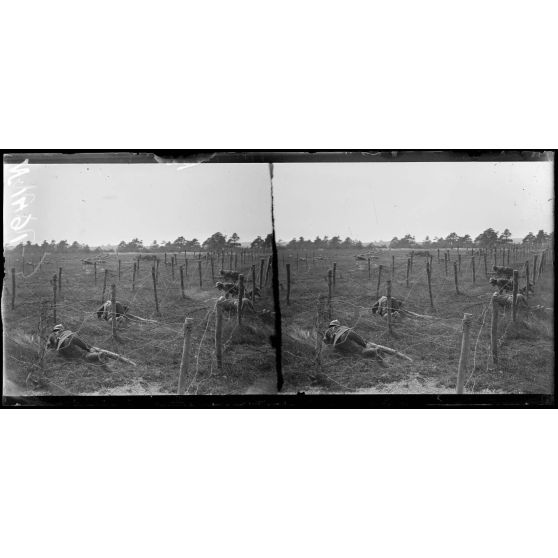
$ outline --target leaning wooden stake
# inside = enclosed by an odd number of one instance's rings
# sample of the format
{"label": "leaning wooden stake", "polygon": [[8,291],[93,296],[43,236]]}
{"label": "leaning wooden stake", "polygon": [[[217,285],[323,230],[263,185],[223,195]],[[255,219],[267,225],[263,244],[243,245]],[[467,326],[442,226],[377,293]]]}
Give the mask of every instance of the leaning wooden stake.
{"label": "leaning wooden stake", "polygon": [[57,275],[55,274],[54,273],[52,281],[53,285],[53,320],[55,325],[56,325],[57,319]]}
{"label": "leaning wooden stake", "polygon": [[217,302],[216,307],[216,320],[215,341],[215,345],[217,365],[218,369],[222,370],[223,361],[222,356],[222,332],[223,310],[222,305],[225,297],[221,297]]}
{"label": "leaning wooden stake", "polygon": [[386,282],[387,286],[387,313],[388,333],[391,334],[392,332],[392,319],[391,310],[392,306],[391,295],[391,280],[387,280]]}
{"label": "leaning wooden stake", "polygon": [[183,300],[185,298],[184,283],[184,266],[180,266],[180,273],[181,291],[181,296]]}
{"label": "leaning wooden stake", "polygon": [[132,285],[132,291],[135,291],[135,283],[137,268],[137,264],[138,263],[134,262],[133,270]]}
{"label": "leaning wooden stake", "polygon": [[454,278],[455,282],[456,294],[461,294],[459,293],[458,280],[458,271],[457,262],[454,261],[453,263],[454,267]]}
{"label": "leaning wooden stake", "polygon": [[512,309],[512,321],[515,322],[517,314],[517,296],[518,292],[519,274],[519,270],[513,270],[513,281],[512,300],[513,304]]}
{"label": "leaning wooden stake", "polygon": [[470,342],[470,329],[472,317],[472,314],[465,313],[463,317],[462,326],[462,337],[461,350],[458,368],[456,391],[457,394],[463,394],[464,389],[465,377],[467,370],[467,364]]}
{"label": "leaning wooden stake", "polygon": [[[193,319],[191,318],[186,318],[184,324],[184,337],[183,346],[178,385],[178,395],[184,395],[186,388],[186,380],[188,376],[190,350]],[[182,274],[182,265],[180,268]]]}
{"label": "leaning wooden stake", "polygon": [[332,317],[332,276],[333,272],[330,268],[328,271],[328,300],[327,298],[328,306],[328,314],[330,321]]}
{"label": "leaning wooden stake", "polygon": [[108,271],[106,268],[104,271],[104,279],[102,295],[101,300],[101,304],[105,302],[105,297],[107,282]]}
{"label": "leaning wooden stake", "polygon": [[290,305],[290,298],[291,280],[291,276],[290,263],[286,263],[286,268],[287,284],[286,301],[287,305]]}
{"label": "leaning wooden stake", "polygon": [[112,337],[114,341],[116,338],[117,321],[116,310],[116,285],[113,283],[111,286],[111,310],[112,332]]}
{"label": "leaning wooden stake", "polygon": [[427,275],[428,285],[430,301],[431,308],[434,309],[433,298],[431,284],[431,267],[429,262],[427,262],[427,269],[426,267]]}
{"label": "leaning wooden stake", "polygon": [[242,310],[244,295],[244,274],[240,274],[238,279],[239,283],[238,294],[238,302],[237,317],[238,325],[241,326],[242,322]]}
{"label": "leaning wooden stake", "polygon": [[535,286],[537,277],[537,263],[538,257],[537,253],[534,257],[533,267],[532,276],[532,280],[533,286]]}
{"label": "leaning wooden stake", "polygon": [[12,281],[12,298],[11,305],[12,311],[15,307],[16,289],[16,274],[15,267],[12,267],[11,271]]}
{"label": "leaning wooden stake", "polygon": [[498,305],[497,300],[498,296],[498,292],[495,292],[492,297],[492,309],[491,332],[491,348],[492,364],[495,368],[498,362]]}
{"label": "leaning wooden stake", "polygon": [[156,271],[155,266],[152,266],[152,279],[153,283],[154,295],[156,310],[156,315],[160,315],[158,299],[157,292],[157,288]]}
{"label": "leaning wooden stake", "polygon": [[255,303],[256,293],[256,268],[254,264],[252,264],[251,267],[252,287],[252,295],[251,299],[253,304]]}
{"label": "leaning wooden stake", "polygon": [[260,261],[259,281],[259,288],[261,292],[263,288],[263,280],[264,266],[265,260],[262,258]]}
{"label": "leaning wooden stake", "polygon": [[[380,263],[378,270],[377,290],[376,291],[376,300],[380,299],[379,298],[380,286],[381,282],[381,278],[382,270],[383,267]],[[412,259],[411,261],[411,267],[412,265]]]}

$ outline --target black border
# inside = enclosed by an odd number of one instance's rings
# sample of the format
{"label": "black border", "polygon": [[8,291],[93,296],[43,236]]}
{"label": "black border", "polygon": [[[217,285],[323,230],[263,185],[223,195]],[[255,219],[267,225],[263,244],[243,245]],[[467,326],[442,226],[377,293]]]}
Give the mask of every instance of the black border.
{"label": "black border", "polygon": [[[347,409],[380,408],[556,408],[556,392],[557,374],[554,368],[554,394],[478,394],[466,395],[446,394],[385,394],[261,395],[206,395],[184,396],[173,395],[155,396],[45,396],[23,397],[1,396],[1,408],[138,408],[217,408],[316,409],[343,408]],[[488,150],[462,149],[456,150],[414,149],[310,150],[154,150],[147,149],[107,150],[43,149],[39,150],[1,150],[4,163],[18,163],[28,159],[30,164],[45,163],[71,164],[90,163],[127,163],[131,164],[165,162],[204,163],[251,163],[374,162],[405,162],[544,161],[555,160],[556,149]],[[275,272],[278,266],[276,245],[273,249],[273,266]],[[277,314],[279,323],[277,341],[281,340],[280,309]],[[554,163],[554,191],[556,191],[556,167]],[[274,283],[274,296],[278,287]],[[276,310],[280,303],[275,299]]]}

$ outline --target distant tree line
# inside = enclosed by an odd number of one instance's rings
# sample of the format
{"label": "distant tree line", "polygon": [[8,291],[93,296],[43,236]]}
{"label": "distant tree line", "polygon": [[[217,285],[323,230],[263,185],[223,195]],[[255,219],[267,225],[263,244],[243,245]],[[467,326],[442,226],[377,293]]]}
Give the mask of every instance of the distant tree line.
{"label": "distant tree line", "polygon": [[[198,239],[187,240],[181,235],[174,241],[160,241],[155,240],[149,245],[144,245],[143,241],[138,238],[134,238],[129,242],[121,241],[117,246],[119,252],[176,252],[205,250],[216,251],[231,249],[241,246],[240,239],[237,233],[233,233],[229,238],[218,231],[201,243]],[[12,249],[19,252],[25,247],[25,253],[30,255],[36,253],[41,254],[45,252],[54,253],[96,253],[105,251],[104,247],[97,247],[93,248],[86,244],[81,244],[75,241],[70,245],[67,240],[49,242],[45,241],[41,244],[33,244],[29,241],[25,244],[20,244]],[[251,242],[250,247],[257,249],[270,249],[272,245],[272,235],[268,234],[265,238],[258,236]]]}
{"label": "distant tree line", "polygon": [[[401,238],[394,237],[390,242],[381,244],[393,248],[462,248],[473,247],[491,248],[512,243],[512,233],[506,228],[501,234],[489,227],[473,240],[470,235],[460,236],[454,232],[444,237],[427,237],[421,242],[416,240],[414,236],[408,234]],[[147,246],[138,238],[133,238],[130,242],[122,241],[118,244],[118,252],[176,252],[206,250],[211,251],[218,251],[232,249],[241,246],[240,239],[237,233],[233,233],[229,238],[221,232],[216,232],[201,243],[197,238],[188,240],[181,236],[173,241],[154,241]],[[308,239],[301,236],[286,243],[286,247],[292,249],[322,249],[326,248],[341,249],[353,248],[359,249],[376,247],[378,243],[364,244],[360,241],[347,237],[343,240],[338,236]],[[27,254],[50,252],[51,253],[93,253],[105,251],[103,247],[94,247],[76,242],[69,244],[67,240],[55,241],[45,241],[41,244],[33,244],[29,241],[25,244],[20,244],[12,250],[20,252],[24,246]],[[553,241],[554,233],[547,233],[542,229],[535,235],[530,231],[522,240],[522,244],[534,247],[541,246]],[[272,246],[272,234],[268,234],[265,238],[258,236],[249,244],[252,249],[269,250]]]}

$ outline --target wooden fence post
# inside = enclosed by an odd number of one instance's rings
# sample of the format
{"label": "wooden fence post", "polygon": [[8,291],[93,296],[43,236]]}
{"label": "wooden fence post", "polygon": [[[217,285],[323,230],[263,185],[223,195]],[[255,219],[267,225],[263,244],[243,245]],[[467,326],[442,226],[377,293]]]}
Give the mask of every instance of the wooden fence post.
{"label": "wooden fence post", "polygon": [[395,269],[395,257],[396,256],[392,255],[392,262],[391,271],[391,275],[392,279],[394,277]]}
{"label": "wooden fence post", "polygon": [[257,289],[256,282],[256,269],[255,264],[252,264],[251,267],[252,287],[252,295],[251,299],[253,304],[255,303],[256,293],[256,287]]}
{"label": "wooden fence post", "polygon": [[446,274],[446,278],[448,274],[448,255],[446,251],[444,254],[445,276]]}
{"label": "wooden fence post", "polygon": [[[184,395],[186,388],[186,380],[188,376],[190,347],[191,343],[191,336],[193,320],[192,318],[186,318],[184,324],[184,329],[183,327],[184,335],[183,347],[178,384],[178,395]],[[182,274],[182,265],[180,268]]]}
{"label": "wooden fence post", "polygon": [[106,268],[104,271],[104,278],[103,287],[101,304],[103,304],[105,301],[105,297],[107,282],[108,271]]}
{"label": "wooden fence post", "polygon": [[454,276],[455,282],[456,294],[461,294],[459,293],[458,280],[458,273],[457,262],[454,261],[453,263],[454,267]]}
{"label": "wooden fence post", "polygon": [[414,257],[414,251],[411,251],[410,257],[411,261],[411,272],[413,271]]}
{"label": "wooden fence post", "polygon": [[61,296],[62,282],[62,267],[59,267],[58,274],[58,292],[59,296]]}
{"label": "wooden fence post", "polygon": [[135,283],[137,268],[137,264],[135,261],[133,267],[132,287],[132,291],[135,291]]}
{"label": "wooden fence post", "polygon": [[538,256],[539,255],[535,254],[534,258],[532,276],[532,280],[533,286],[535,286],[537,277],[537,266]]}
{"label": "wooden fence post", "polygon": [[119,282],[121,278],[121,261],[122,260],[118,259],[118,278]]}
{"label": "wooden fence post", "polygon": [[387,280],[386,282],[387,286],[387,313],[388,333],[391,334],[392,332],[392,319],[391,310],[392,306],[391,293],[391,280]]}
{"label": "wooden fence post", "polygon": [[57,275],[55,274],[54,273],[52,283],[53,281],[53,317],[54,323],[56,326],[57,318]]}
{"label": "wooden fence post", "polygon": [[492,297],[492,308],[491,331],[491,348],[492,364],[495,368],[498,362],[498,344],[497,346],[498,338],[498,307],[497,300],[498,292],[495,292]]}
{"label": "wooden fence post", "polygon": [[262,258],[260,261],[259,280],[259,286],[260,292],[263,288],[263,278],[264,266],[265,260]]}
{"label": "wooden fence post", "polygon": [[407,259],[406,278],[406,287],[409,288],[409,283],[410,265],[410,258]]}
{"label": "wooden fence post", "polygon": [[431,281],[431,267],[429,262],[427,262],[427,268],[426,266],[427,275],[428,287],[429,291],[430,303],[432,309],[434,309],[433,298],[432,294]]}
{"label": "wooden fence post", "polygon": [[116,285],[113,283],[111,286],[111,310],[112,332],[112,337],[114,341],[116,338],[117,321],[116,310]]}
{"label": "wooden fence post", "polygon": [[484,265],[485,276],[488,277],[487,262],[487,254],[486,249],[483,251]]}
{"label": "wooden fence post", "polygon": [[467,364],[470,342],[470,330],[472,314],[465,313],[462,322],[462,339],[460,356],[458,368],[456,391],[457,394],[463,394],[464,389],[465,377],[467,370]]}
{"label": "wooden fence post", "polygon": [[368,278],[370,281],[371,277],[371,260],[369,256],[368,258]]}
{"label": "wooden fence post", "polygon": [[286,297],[287,305],[290,305],[290,296],[291,282],[291,278],[290,263],[287,263],[286,266],[287,286],[287,290]]}
{"label": "wooden fence post", "polygon": [[461,263],[462,259],[461,254],[458,254],[458,270],[461,275]]}
{"label": "wooden fence post", "polygon": [[185,298],[184,285],[184,266],[180,266],[180,273],[181,291],[181,296],[183,300]]}
{"label": "wooden fence post", "polygon": [[200,290],[202,287],[202,270],[201,259],[198,259],[198,268],[199,280],[199,284]]}
{"label": "wooden fence post", "polygon": [[[376,300],[379,300],[379,296],[381,280],[382,269],[383,267],[380,263],[378,270],[377,290],[376,291]],[[412,258],[411,260],[411,267],[412,265]]]}
{"label": "wooden fence post", "polygon": [[529,295],[530,272],[529,271],[529,260],[526,260],[525,263],[526,284],[526,289],[525,294],[527,299]]}
{"label": "wooden fence post", "polygon": [[329,269],[328,272],[328,312],[329,320],[331,320],[332,316],[332,277],[333,273],[331,269]]}
{"label": "wooden fence post", "polygon": [[517,298],[519,278],[519,271],[514,269],[513,274],[513,284],[512,299],[513,303],[512,310],[512,321],[515,322],[517,314]]}
{"label": "wooden fence post", "polygon": [[223,311],[222,304],[225,297],[221,297],[217,302],[216,307],[216,321],[215,340],[215,344],[217,365],[218,369],[222,370],[223,361],[222,358],[222,331]]}
{"label": "wooden fence post", "polygon": [[475,256],[472,256],[471,260],[472,266],[472,279],[474,285],[476,281],[476,277],[475,260]]}
{"label": "wooden fence post", "polygon": [[174,258],[175,257],[171,256],[171,277],[174,282],[175,276],[175,271],[174,267],[175,261],[174,263]]}
{"label": "wooden fence post", "polygon": [[166,267],[167,264],[167,254],[165,251],[164,256],[164,261]]}
{"label": "wooden fence post", "polygon": [[440,250],[441,249],[437,248],[437,262],[440,263]]}
{"label": "wooden fence post", "polygon": [[238,325],[241,326],[242,322],[242,308],[244,296],[244,275],[240,273],[238,279],[239,283],[238,296],[238,306],[237,315]]}
{"label": "wooden fence post", "polygon": [[152,277],[153,283],[154,295],[156,310],[156,315],[160,315],[158,299],[157,294],[157,288],[156,271],[155,266],[152,266]]}
{"label": "wooden fence post", "polygon": [[93,265],[94,269],[94,283],[96,286],[97,282],[97,262],[95,261]]}
{"label": "wooden fence post", "polygon": [[16,288],[16,276],[15,267],[11,267],[12,285],[12,294],[11,309],[14,310],[15,308]]}

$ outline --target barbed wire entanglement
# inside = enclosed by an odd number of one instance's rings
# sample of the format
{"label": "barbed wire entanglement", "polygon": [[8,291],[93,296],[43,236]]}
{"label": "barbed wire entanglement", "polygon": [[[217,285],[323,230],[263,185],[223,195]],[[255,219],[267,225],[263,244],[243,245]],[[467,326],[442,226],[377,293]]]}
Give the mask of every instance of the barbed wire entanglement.
{"label": "barbed wire entanglement", "polygon": [[[553,351],[553,261],[550,248],[528,251],[521,247],[513,247],[508,257],[507,248],[496,250],[462,249],[419,251],[408,249],[376,249],[366,252],[346,249],[299,252],[282,248],[279,253],[285,373],[287,381],[298,382],[298,389],[302,388],[302,377],[313,391],[378,392],[454,393],[459,362],[464,313],[472,314],[470,323],[471,349],[465,373],[465,392],[549,393],[552,389]],[[535,292],[527,298],[528,307],[518,309],[517,321],[512,322],[512,308],[503,308],[498,319],[498,364],[492,364],[491,326],[492,298],[496,288],[489,283],[495,264],[500,265],[504,257],[506,265],[519,271],[519,287],[526,286],[526,260],[531,262],[530,282],[532,282],[534,257],[541,261],[544,252],[547,263],[540,274],[538,267]],[[413,363],[392,357],[379,361],[351,355],[340,356],[330,345],[323,350],[316,349],[330,319],[337,319],[368,342],[392,348],[411,357]],[[403,303],[402,310],[392,317],[392,331],[390,335],[385,317],[371,311],[377,296],[387,295],[387,280],[391,281],[391,296]],[[328,270],[334,270],[330,313],[328,307]],[[427,261],[430,265],[432,300],[429,295]],[[287,286],[286,263],[290,263],[290,285]],[[290,288],[290,305],[286,305],[286,287]]]}
{"label": "barbed wire entanglement", "polygon": [[[223,313],[223,368],[217,368],[215,353],[215,332],[216,302],[223,293],[215,288],[223,259],[226,270],[231,262],[237,273],[243,273],[246,289],[252,289],[252,265],[256,266],[256,284],[261,260],[269,261],[270,251],[238,249],[233,252],[213,254],[213,268],[207,254],[169,253],[166,266],[162,254],[157,254],[158,260],[138,259],[138,254],[120,253],[80,255],[74,254],[43,253],[33,261],[30,256],[10,253],[6,256],[2,307],[3,311],[5,351],[5,388],[19,394],[35,395],[40,394],[176,394],[183,344],[185,318],[193,318],[189,375],[186,393],[242,393],[258,378],[268,373],[274,378],[275,350],[268,339],[274,332],[271,280],[254,300],[254,312],[248,305],[240,328],[234,309]],[[53,351],[44,351],[45,342],[54,325],[54,310],[57,321],[92,346],[120,355],[137,365],[133,366],[121,361],[89,362],[81,358],[66,358]],[[111,297],[111,284],[116,286],[116,300],[128,307],[131,319],[119,325],[113,338],[111,322],[97,317],[97,309]],[[157,306],[153,285],[152,267],[156,275]],[[181,265],[185,289],[181,285]]]}

